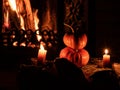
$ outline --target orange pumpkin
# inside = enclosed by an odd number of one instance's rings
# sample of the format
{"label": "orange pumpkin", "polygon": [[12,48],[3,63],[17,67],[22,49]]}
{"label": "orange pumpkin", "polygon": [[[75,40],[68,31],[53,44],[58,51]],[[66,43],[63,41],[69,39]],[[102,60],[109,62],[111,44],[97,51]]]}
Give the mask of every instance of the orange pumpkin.
{"label": "orange pumpkin", "polygon": [[66,33],[63,37],[63,41],[65,45],[71,48],[76,49],[82,49],[86,46],[87,42],[87,35],[86,34],[82,34],[82,35],[76,38],[74,35],[74,33]]}
{"label": "orange pumpkin", "polygon": [[59,57],[61,58],[65,58],[72,62],[79,67],[81,67],[87,64],[89,60],[89,56],[90,58],[88,51],[84,49],[76,50],[73,49],[69,47],[67,47],[63,48],[60,52]]}
{"label": "orange pumpkin", "polygon": [[75,31],[74,30],[72,27],[66,24],[63,24],[69,27],[70,29],[71,27],[71,31],[70,31],[66,33],[65,34],[63,37],[63,41],[65,45],[73,49],[82,49],[86,46],[87,42],[87,35],[84,33],[80,34],[80,33],[78,30],[77,32]]}

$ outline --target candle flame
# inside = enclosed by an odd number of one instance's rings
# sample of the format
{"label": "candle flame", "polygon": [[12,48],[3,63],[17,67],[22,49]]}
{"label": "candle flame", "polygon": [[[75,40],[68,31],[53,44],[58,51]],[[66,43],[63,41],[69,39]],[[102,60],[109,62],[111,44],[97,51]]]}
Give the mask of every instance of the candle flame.
{"label": "candle flame", "polygon": [[44,50],[44,48],[42,44],[40,46],[41,51],[42,50]]}
{"label": "candle flame", "polygon": [[105,51],[105,54],[108,54],[109,50],[108,52],[108,49],[105,49],[104,53]]}

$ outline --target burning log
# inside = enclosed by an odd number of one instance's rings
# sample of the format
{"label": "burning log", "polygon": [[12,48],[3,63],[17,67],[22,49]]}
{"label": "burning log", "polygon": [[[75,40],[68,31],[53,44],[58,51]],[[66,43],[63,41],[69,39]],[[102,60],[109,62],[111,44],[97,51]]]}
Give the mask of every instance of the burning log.
{"label": "burning log", "polygon": [[26,12],[27,23],[26,21],[27,25],[26,29],[30,29],[34,31],[35,30],[34,25],[34,23],[32,11],[31,7],[30,0],[24,0]]}
{"label": "burning log", "polygon": [[[23,28],[27,30],[30,29],[34,31],[35,29],[34,24],[34,20],[32,11],[31,7],[30,0],[12,0],[14,1],[9,0],[5,0],[4,2],[3,0],[3,13],[7,14],[5,13],[8,12],[9,13],[9,17],[3,17],[5,18],[9,18],[10,23],[10,27],[9,28],[15,27],[16,28],[19,30],[19,29],[23,29]],[[21,24],[25,24],[26,25],[21,25]]]}

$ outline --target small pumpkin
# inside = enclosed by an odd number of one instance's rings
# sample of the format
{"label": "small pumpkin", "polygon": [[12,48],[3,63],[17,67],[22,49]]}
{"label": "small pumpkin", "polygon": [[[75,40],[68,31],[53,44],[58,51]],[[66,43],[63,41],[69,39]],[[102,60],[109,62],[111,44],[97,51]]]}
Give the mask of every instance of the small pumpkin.
{"label": "small pumpkin", "polygon": [[87,64],[89,60],[90,57],[88,51],[84,49],[76,50],[73,49],[69,47],[67,47],[63,48],[60,52],[59,57],[61,58],[65,58],[72,62],[79,67],[81,67]]}
{"label": "small pumpkin", "polygon": [[73,49],[82,49],[86,46],[87,42],[87,35],[85,33],[78,35],[78,33],[76,32],[74,32],[73,28],[70,26],[66,24],[65,25],[71,28],[71,32],[67,33],[65,33],[65,35],[63,37],[63,41],[65,45]]}

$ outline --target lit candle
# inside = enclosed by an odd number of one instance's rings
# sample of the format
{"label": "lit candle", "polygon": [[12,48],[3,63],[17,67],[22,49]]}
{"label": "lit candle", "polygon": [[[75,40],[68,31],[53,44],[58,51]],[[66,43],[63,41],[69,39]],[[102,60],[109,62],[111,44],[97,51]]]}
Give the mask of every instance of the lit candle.
{"label": "lit candle", "polygon": [[40,48],[38,52],[38,61],[42,62],[43,64],[45,62],[47,50],[45,50],[41,42],[40,47]]}
{"label": "lit candle", "polygon": [[103,65],[105,66],[109,66],[110,60],[110,55],[108,55],[108,49],[105,49],[105,54],[103,56]]}

